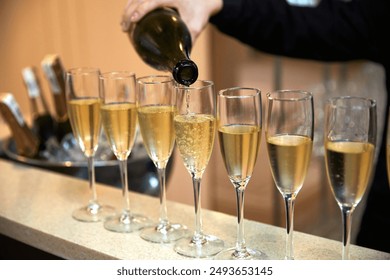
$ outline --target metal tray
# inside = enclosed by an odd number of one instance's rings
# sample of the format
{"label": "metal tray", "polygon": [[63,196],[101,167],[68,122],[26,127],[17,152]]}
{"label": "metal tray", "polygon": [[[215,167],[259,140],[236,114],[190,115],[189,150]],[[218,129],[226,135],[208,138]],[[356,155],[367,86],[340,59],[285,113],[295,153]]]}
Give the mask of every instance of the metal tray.
{"label": "metal tray", "polygon": [[[129,190],[154,196],[159,196],[159,189],[157,173],[155,166],[148,156],[142,142],[136,143],[128,160],[128,172]],[[87,161],[52,161],[36,158],[30,158],[16,154],[15,142],[10,138],[2,140],[2,149],[5,158],[16,162],[59,173],[87,180],[88,178]],[[119,170],[118,162],[113,156],[113,160],[94,160],[95,170],[96,182],[105,184],[116,187],[121,188],[121,184]],[[167,168],[167,181],[171,172],[173,159],[169,161]]]}

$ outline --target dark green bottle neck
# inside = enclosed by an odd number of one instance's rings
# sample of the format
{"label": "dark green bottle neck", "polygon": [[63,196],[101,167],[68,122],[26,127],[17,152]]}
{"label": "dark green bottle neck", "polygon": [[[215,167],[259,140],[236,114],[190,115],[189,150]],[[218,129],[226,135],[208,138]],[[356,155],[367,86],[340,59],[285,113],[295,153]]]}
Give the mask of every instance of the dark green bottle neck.
{"label": "dark green bottle neck", "polygon": [[185,59],[180,61],[173,67],[172,72],[173,78],[180,84],[182,84],[188,86],[192,84],[197,80],[198,76],[198,68],[196,64],[192,61],[188,59]]}

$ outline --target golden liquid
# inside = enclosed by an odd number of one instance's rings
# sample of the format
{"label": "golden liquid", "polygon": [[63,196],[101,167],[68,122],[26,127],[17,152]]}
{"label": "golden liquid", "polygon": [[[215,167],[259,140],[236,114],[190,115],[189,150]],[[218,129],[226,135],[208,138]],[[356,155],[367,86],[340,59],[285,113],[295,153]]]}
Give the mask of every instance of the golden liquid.
{"label": "golden liquid", "polygon": [[98,98],[82,98],[80,99],[74,99],[68,102],[68,111],[71,124],[74,135],[78,142],[83,153],[88,157],[93,156],[98,146],[98,142],[101,129],[101,123],[100,112],[101,100]]}
{"label": "golden liquid", "polygon": [[150,105],[146,106],[138,107],[138,120],[143,141],[150,158],[156,163],[163,162],[167,163],[171,155],[175,141],[173,120],[176,110],[176,106],[164,105]]}
{"label": "golden liquid", "polygon": [[230,180],[234,183],[238,183],[242,182],[247,183],[252,175],[256,161],[261,138],[261,131],[260,127],[252,125],[227,125],[219,128],[218,132],[221,151],[228,174]]}
{"label": "golden liquid", "polygon": [[128,157],[133,147],[135,139],[136,132],[137,118],[137,109],[136,104],[132,103],[112,103],[110,104],[106,104],[101,106],[101,114],[103,126],[110,144],[113,152],[118,160],[126,160]]}
{"label": "golden liquid", "polygon": [[369,143],[351,142],[343,141],[345,142],[326,142],[325,145],[326,154],[325,155],[327,172],[330,185],[333,193],[339,205],[349,207],[357,205],[363,196],[368,184],[371,175],[374,155],[375,146]]}
{"label": "golden liquid", "polygon": [[282,134],[269,137],[267,139],[267,147],[271,170],[276,186],[282,194],[296,194],[301,188],[307,173],[311,155],[312,147],[312,139],[306,136]]}
{"label": "golden liquid", "polygon": [[213,115],[199,114],[188,114],[186,115],[176,115],[174,119],[176,138],[176,142],[185,166],[190,173],[195,175],[197,178],[201,176],[205,169],[209,161],[213,147],[215,135],[215,119]]}
{"label": "golden liquid", "polygon": [[191,94],[192,93],[188,90],[185,91],[186,105],[186,114],[190,114],[191,113],[190,110],[190,106]]}

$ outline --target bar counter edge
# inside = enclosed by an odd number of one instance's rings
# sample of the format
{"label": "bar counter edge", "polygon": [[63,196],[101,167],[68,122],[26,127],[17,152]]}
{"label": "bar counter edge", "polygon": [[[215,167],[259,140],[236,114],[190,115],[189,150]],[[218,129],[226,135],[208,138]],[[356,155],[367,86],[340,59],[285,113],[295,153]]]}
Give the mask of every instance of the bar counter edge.
{"label": "bar counter edge", "polygon": [[[104,229],[102,222],[86,223],[74,220],[71,215],[73,210],[87,203],[90,195],[87,181],[6,160],[0,159],[0,234],[21,242],[63,259],[103,259],[172,260],[189,259],[174,252],[172,244],[159,244],[147,242],[139,237],[139,232],[125,233],[116,233]],[[255,221],[245,220],[245,233],[247,246],[263,251],[271,261],[284,259],[285,229]],[[295,231],[294,238],[295,259],[302,260],[337,260],[341,258],[341,242]],[[236,217],[203,208],[202,212],[203,228],[205,233],[216,235],[224,240],[226,248],[233,247],[235,243],[237,221]],[[131,209],[135,213],[142,213],[157,222],[159,215],[159,199],[145,194],[130,192]],[[167,206],[169,219],[174,223],[182,223],[188,226],[191,235],[194,221],[194,212],[193,205],[187,205],[168,200]],[[108,204],[120,210],[123,204],[120,189],[102,184],[98,184],[97,188],[99,200],[104,204]],[[354,245],[351,245],[351,258],[358,260],[390,260],[390,254]]]}

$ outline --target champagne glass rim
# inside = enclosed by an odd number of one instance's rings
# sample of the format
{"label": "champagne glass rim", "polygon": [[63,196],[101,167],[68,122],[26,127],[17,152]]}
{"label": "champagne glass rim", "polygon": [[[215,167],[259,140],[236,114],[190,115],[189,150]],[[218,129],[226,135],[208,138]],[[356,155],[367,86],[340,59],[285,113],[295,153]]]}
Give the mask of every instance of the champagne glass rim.
{"label": "champagne glass rim", "polygon": [[113,71],[105,72],[100,74],[100,79],[112,78],[121,79],[129,78],[134,77],[135,79],[136,75],[135,72],[123,70],[124,71]]}
{"label": "champagne glass rim", "polygon": [[[232,87],[223,89],[218,92],[219,96],[227,98],[245,98],[252,97],[261,96],[261,93],[260,89],[253,87],[242,87],[238,86],[236,87]],[[252,92],[252,94],[243,94],[237,95],[227,94],[231,92],[236,92],[239,91]]]}
{"label": "champagne glass rim", "polygon": [[363,97],[355,96],[339,96],[335,97],[332,97],[327,100],[327,102],[330,106],[335,107],[341,107],[339,108],[347,107],[347,105],[342,101],[351,101],[356,100],[354,101],[359,101],[364,102],[359,106],[364,107],[376,107],[377,102],[376,101],[375,99]]}
{"label": "champagne glass rim", "polygon": [[197,80],[192,84],[188,86],[187,85],[183,85],[178,83],[175,83],[175,87],[179,89],[190,90],[199,90],[205,88],[214,86],[214,82],[210,80]]}
{"label": "champagne glass rim", "polygon": [[277,90],[269,92],[266,94],[268,100],[292,101],[298,101],[303,100],[312,99],[313,96],[311,92],[305,90],[295,89],[284,89],[282,90]]}
{"label": "champagne glass rim", "polygon": [[173,82],[173,78],[171,76],[167,75],[146,75],[148,76],[143,76],[136,79],[137,83],[146,84],[156,84],[167,83],[171,83]]}
{"label": "champagne glass rim", "polygon": [[97,67],[74,67],[76,68],[71,68],[67,70],[67,74],[78,75],[88,74],[93,73],[99,73],[100,75],[100,69]]}

